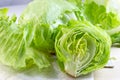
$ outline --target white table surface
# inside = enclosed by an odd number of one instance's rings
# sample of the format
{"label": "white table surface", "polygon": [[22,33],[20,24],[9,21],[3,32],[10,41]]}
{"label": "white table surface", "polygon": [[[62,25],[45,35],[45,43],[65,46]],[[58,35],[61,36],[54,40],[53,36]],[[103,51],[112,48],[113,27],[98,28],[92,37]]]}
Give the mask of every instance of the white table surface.
{"label": "white table surface", "polygon": [[94,72],[94,76],[95,80],[120,80],[120,48],[112,47],[111,52],[111,57],[115,58],[116,59],[112,60],[112,63],[114,67],[113,69],[104,68],[96,71]]}

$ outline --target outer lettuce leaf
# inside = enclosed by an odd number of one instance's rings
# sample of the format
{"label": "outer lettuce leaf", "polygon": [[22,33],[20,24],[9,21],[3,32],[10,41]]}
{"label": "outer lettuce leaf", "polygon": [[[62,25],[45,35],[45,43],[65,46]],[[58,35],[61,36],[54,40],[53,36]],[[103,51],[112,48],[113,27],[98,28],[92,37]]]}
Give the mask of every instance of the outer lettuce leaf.
{"label": "outer lettuce leaf", "polygon": [[7,11],[6,7],[5,9],[0,9],[0,62],[8,66],[13,67],[13,68],[18,70],[21,69],[25,69],[31,67],[32,65],[36,65],[39,69],[50,66],[48,55],[44,54],[46,53],[41,52],[30,46],[28,46],[29,39],[27,42],[26,37],[25,35],[24,37],[24,32],[20,27],[20,25],[15,24],[16,20],[16,17],[14,16],[11,18],[10,19],[7,15],[6,17]]}
{"label": "outer lettuce leaf", "polygon": [[120,13],[120,1],[119,0],[113,1],[115,0],[85,0],[85,2],[89,4],[89,3],[93,2],[93,1],[99,5],[101,5],[105,6],[105,7],[107,10],[107,12],[112,12],[120,16],[119,11]]}
{"label": "outer lettuce leaf", "polygon": [[[117,24],[115,28],[110,28],[112,29],[108,30],[107,29],[108,35],[109,33],[112,39],[113,43],[120,43],[120,1],[119,0],[113,1],[115,0],[103,0],[104,2],[100,5],[103,5],[106,9],[107,12],[111,12],[115,14],[114,15],[117,17],[113,18],[118,20],[116,21],[117,20],[111,21],[118,24],[118,27]],[[99,4],[99,0],[93,0],[98,4]],[[106,1],[106,5],[105,3]],[[118,23],[118,21],[119,21],[119,22]]]}
{"label": "outer lettuce leaf", "polygon": [[99,5],[101,5],[106,6],[109,2],[111,0],[86,0],[84,1],[87,5],[88,4],[92,2],[94,2],[98,4]]}
{"label": "outer lettuce leaf", "polygon": [[117,0],[118,1],[108,0],[87,0],[83,1],[79,0],[75,0],[76,2],[76,4],[79,8],[81,12],[80,15],[83,16],[83,20],[85,20],[89,21],[96,26],[100,27],[105,30],[106,30],[106,31],[111,37],[113,45],[115,43],[119,43],[120,41],[119,32],[120,34],[120,27],[119,29],[120,23],[120,19],[119,14],[120,16],[119,11],[120,13],[119,6],[120,2]]}
{"label": "outer lettuce leaf", "polygon": [[97,5],[97,4],[93,2],[89,4],[85,4],[84,13],[85,18],[89,21],[93,23],[93,24],[101,27],[102,29],[109,30],[119,26],[120,25],[120,21],[117,19],[117,15],[111,12],[107,13],[106,8],[105,7],[101,5]]}
{"label": "outer lettuce leaf", "polygon": [[59,63],[61,67],[64,71],[72,76],[77,77],[81,75],[84,75],[89,73],[100,68],[104,67],[104,66],[107,62],[109,59],[111,43],[111,40],[109,36],[106,32],[102,30],[98,27],[98,28],[92,25],[91,23],[87,22],[81,22],[71,21],[67,26],[63,26],[61,25],[58,29],[59,32],[58,33],[55,40],[55,44],[56,54],[58,58]]}
{"label": "outer lettuce leaf", "polygon": [[21,24],[26,28],[25,31],[27,33],[24,33],[28,36],[27,39],[31,39],[31,40],[28,44],[32,42],[33,44],[31,45],[42,51],[44,51],[48,53],[53,52],[54,52],[54,43],[53,36],[54,28],[55,28],[60,24],[64,24],[62,23],[66,24],[68,21],[69,20],[73,18],[76,19],[74,16],[75,16],[74,11],[74,10],[78,8],[72,4],[67,2],[68,1],[58,0],[35,0],[29,4],[22,14],[19,20],[19,24]]}
{"label": "outer lettuce leaf", "polygon": [[107,0],[109,1],[108,3],[106,0],[102,0],[107,2],[107,4],[105,5],[105,2],[103,2],[104,5],[100,5],[98,0],[93,0],[97,3],[92,2],[88,4],[85,4],[84,13],[85,18],[89,21],[93,23],[93,24],[98,26],[105,30],[107,31],[105,32],[109,32],[108,33],[111,37],[113,45],[115,43],[120,43],[120,35],[119,37],[120,30],[119,25],[120,27],[120,22],[119,15],[120,15],[118,12],[117,14],[117,9],[114,8],[114,6],[112,10],[110,6],[106,6],[109,5],[110,4],[110,1],[113,1],[111,0]]}
{"label": "outer lettuce leaf", "polygon": [[79,7],[80,9],[82,7],[82,3],[85,1],[82,0],[65,0],[72,3],[73,3]]}

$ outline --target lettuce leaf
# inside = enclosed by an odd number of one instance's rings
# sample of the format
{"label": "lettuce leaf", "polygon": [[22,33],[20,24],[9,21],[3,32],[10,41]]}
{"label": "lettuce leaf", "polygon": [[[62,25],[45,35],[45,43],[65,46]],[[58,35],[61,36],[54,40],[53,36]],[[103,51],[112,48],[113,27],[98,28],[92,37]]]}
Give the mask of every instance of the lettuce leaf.
{"label": "lettuce leaf", "polygon": [[[118,1],[108,0],[84,0],[85,1],[79,0],[75,0],[76,4],[76,6],[78,6],[80,10],[81,13],[79,14],[84,17],[83,18],[82,20],[85,21],[89,21],[94,25],[103,29],[111,36],[112,41],[113,45],[115,43],[119,43],[120,41],[119,32],[120,34],[120,27],[119,29],[120,23],[120,19],[119,14],[120,16],[119,11],[120,13],[119,6],[120,2],[117,0]],[[73,4],[75,3],[73,2],[72,2]]]}
{"label": "lettuce leaf", "polygon": [[35,0],[31,2],[23,12],[19,20],[19,24],[23,25],[23,29],[24,27],[27,29],[24,29],[26,33],[24,33],[28,36],[27,39],[31,39],[29,43],[28,44],[32,42],[32,46],[33,46],[40,50],[48,53],[55,52],[54,49],[54,40],[53,36],[54,30],[59,24],[66,24],[69,20],[73,18],[74,19],[76,19],[74,12],[74,11],[78,9],[77,8],[76,6],[72,4],[67,2],[68,1],[58,0]]}
{"label": "lettuce leaf", "polygon": [[120,25],[120,21],[117,19],[117,15],[111,12],[107,13],[106,8],[105,7],[101,5],[97,5],[97,4],[93,2],[89,4],[86,4],[84,10],[84,15],[87,20],[93,23],[93,24],[98,26],[102,28],[102,29],[109,30],[119,26]]}
{"label": "lettuce leaf", "polygon": [[[119,9],[117,13],[117,9],[113,6],[112,8],[109,6],[111,1],[113,0],[107,0],[109,1],[105,0],[102,1],[104,1],[102,5],[102,3],[100,4],[98,0],[93,0],[96,2],[92,2],[88,4],[87,3],[85,4],[84,13],[85,18],[89,21],[95,25],[100,27],[105,30],[106,30],[106,31],[111,37],[113,45],[115,43],[120,43],[120,35],[119,37],[120,31],[120,27],[119,29],[120,24],[120,20],[119,16],[120,14],[118,13],[119,11]],[[107,3],[106,5],[104,4]]]}
{"label": "lettuce leaf", "polygon": [[45,67],[49,67],[50,65],[50,64],[49,60],[48,55],[47,55],[43,52],[39,51],[32,47],[27,44],[30,41],[28,40],[27,42],[26,37],[25,35],[24,37],[24,32],[21,28],[19,24],[18,26],[15,22],[16,22],[16,18],[15,16],[11,17],[8,17],[7,15],[7,11],[8,11],[5,7],[4,9],[0,9],[0,62],[6,65],[18,70],[25,69],[26,69],[34,65],[35,65],[40,69]]}

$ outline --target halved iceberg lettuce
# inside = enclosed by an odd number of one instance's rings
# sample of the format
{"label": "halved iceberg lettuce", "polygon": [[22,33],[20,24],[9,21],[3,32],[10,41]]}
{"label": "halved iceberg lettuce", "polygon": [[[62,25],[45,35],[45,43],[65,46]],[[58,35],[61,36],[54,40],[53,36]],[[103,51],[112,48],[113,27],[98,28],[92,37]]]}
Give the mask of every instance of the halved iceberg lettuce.
{"label": "halved iceberg lettuce", "polygon": [[57,54],[59,64],[60,64],[62,70],[63,70],[67,73],[74,77],[78,77],[78,76],[87,74],[91,72],[100,68],[104,67],[104,65],[108,62],[110,53],[111,41],[110,37],[109,36],[106,32],[101,29],[94,26],[89,22],[80,22],[72,21],[66,26],[60,26],[58,30],[59,31],[56,37],[55,42],[56,56]]}

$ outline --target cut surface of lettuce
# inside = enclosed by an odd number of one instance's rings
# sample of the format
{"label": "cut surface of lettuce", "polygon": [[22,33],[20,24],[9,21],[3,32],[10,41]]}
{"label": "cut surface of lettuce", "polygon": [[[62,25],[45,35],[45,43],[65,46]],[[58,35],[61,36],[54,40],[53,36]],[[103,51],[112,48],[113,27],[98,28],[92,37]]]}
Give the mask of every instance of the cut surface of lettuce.
{"label": "cut surface of lettuce", "polygon": [[104,66],[107,62],[109,59],[110,50],[111,44],[111,40],[108,34],[104,31],[99,28],[97,28],[90,23],[88,22],[78,22],[72,21],[72,25],[70,22],[66,27],[64,26],[60,26],[59,31],[56,37],[55,42],[56,55],[57,55],[59,62],[60,65],[62,69],[63,70],[70,75],[74,77],[78,77],[78,76],[87,74],[91,72],[100,68],[104,67]]}

